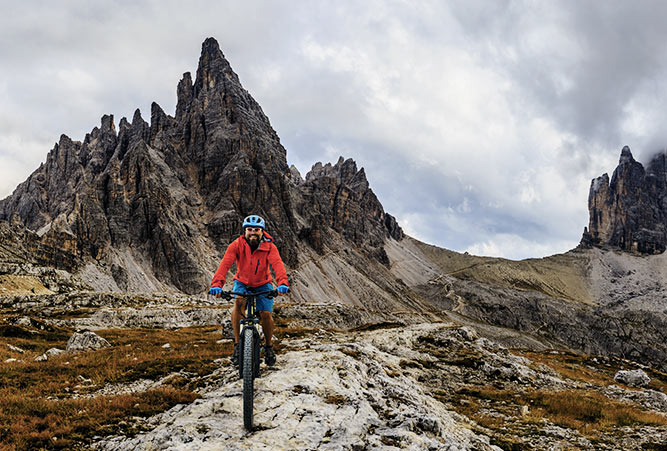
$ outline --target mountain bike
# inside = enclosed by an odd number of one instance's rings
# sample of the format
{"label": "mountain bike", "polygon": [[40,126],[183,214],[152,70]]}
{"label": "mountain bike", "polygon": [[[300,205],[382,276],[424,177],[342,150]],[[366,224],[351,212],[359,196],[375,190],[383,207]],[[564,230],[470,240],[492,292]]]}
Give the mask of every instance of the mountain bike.
{"label": "mountain bike", "polygon": [[260,360],[260,338],[258,328],[260,320],[256,310],[256,299],[262,296],[266,296],[270,298],[274,298],[279,295],[277,290],[271,290],[253,293],[241,293],[229,291],[222,291],[221,296],[228,300],[233,298],[234,295],[246,298],[246,314],[241,319],[242,328],[240,332],[238,368],[240,377],[243,381],[243,408],[244,426],[249,432],[253,427],[254,379],[259,376]]}

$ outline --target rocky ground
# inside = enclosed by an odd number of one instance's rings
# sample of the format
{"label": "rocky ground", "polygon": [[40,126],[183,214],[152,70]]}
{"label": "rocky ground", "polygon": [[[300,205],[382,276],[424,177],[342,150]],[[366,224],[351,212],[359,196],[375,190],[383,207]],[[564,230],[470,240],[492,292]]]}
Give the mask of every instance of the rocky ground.
{"label": "rocky ground", "polygon": [[128,449],[262,449],[609,449],[645,449],[667,442],[667,431],[664,415],[662,424],[618,427],[603,427],[599,430],[563,426],[568,421],[543,411],[538,402],[544,394],[572,393],[608,398],[608,404],[621,403],[631,405],[636,409],[667,413],[667,395],[651,388],[640,392],[611,384],[605,387],[569,378],[546,366],[517,355],[485,338],[479,338],[474,329],[446,322],[355,333],[353,342],[349,333],[320,333],[314,336],[287,342],[277,367],[265,370],[257,388],[256,412],[258,425],[256,432],[246,433],[241,427],[241,383],[226,359],[202,393],[203,398],[188,406],[179,406],[147,421],[155,430],[132,438],[116,437],[96,444],[97,449],[113,450]]}
{"label": "rocky ground", "polygon": [[[441,403],[417,386],[413,378],[402,372],[401,357],[379,349],[373,342],[373,333],[358,333],[360,340],[353,342],[342,340],[340,334],[321,333],[309,338],[290,340],[285,344],[278,367],[265,370],[257,385],[256,412],[257,430],[248,434],[242,427],[242,389],[237,373],[230,368],[228,358],[221,362],[222,367],[213,376],[216,380],[202,391],[203,398],[188,406],[176,408],[150,420],[157,427],[146,434],[131,438],[115,438],[96,444],[97,449],[221,449],[371,449],[392,446],[416,449],[491,449],[488,437],[476,435],[466,426],[462,417],[445,409]],[[414,338],[414,330],[407,334],[406,339]]]}
{"label": "rocky ground", "polygon": [[[633,387],[613,379],[619,369],[639,369],[639,365],[618,359],[574,354],[513,339],[514,332],[488,326],[469,326],[456,321],[431,321],[357,309],[342,305],[278,303],[276,307],[278,364],[264,370],[256,385],[256,429],[249,433],[243,430],[241,384],[230,363],[231,342],[227,325],[222,337],[218,324],[225,323],[228,306],[211,299],[138,297],[96,293],[3,298],[0,342],[5,343],[0,364],[0,392],[11,389],[12,381],[52,369],[60,373],[57,381],[72,379],[65,388],[56,388],[53,381],[39,391],[24,389],[26,396],[49,398],[53,409],[60,403],[105,403],[115,406],[120,400],[131,399],[114,426],[103,426],[113,419],[105,417],[85,435],[77,435],[75,426],[21,446],[8,442],[13,427],[1,422],[3,447],[21,449],[90,448],[104,450],[141,449],[662,449],[667,441],[667,375],[643,366],[650,380],[647,386]],[[108,342],[81,353],[71,339],[77,329],[92,329]],[[154,398],[156,392],[166,399],[161,409],[143,410],[145,396]],[[498,343],[521,344],[523,348],[508,348]],[[81,419],[70,412],[72,426]],[[142,354],[137,348],[150,345]],[[100,359],[104,368],[94,367]]]}

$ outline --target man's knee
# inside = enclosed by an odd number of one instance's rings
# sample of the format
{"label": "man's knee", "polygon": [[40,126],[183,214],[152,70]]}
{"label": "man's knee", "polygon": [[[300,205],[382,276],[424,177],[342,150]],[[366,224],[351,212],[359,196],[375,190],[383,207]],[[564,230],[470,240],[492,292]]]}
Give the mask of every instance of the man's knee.
{"label": "man's knee", "polygon": [[270,320],[272,319],[272,315],[271,312],[267,311],[259,311],[260,317],[263,320]]}
{"label": "man's knee", "polygon": [[243,311],[245,308],[245,298],[239,297],[238,296],[235,300],[235,307],[236,309],[239,313],[243,313]]}

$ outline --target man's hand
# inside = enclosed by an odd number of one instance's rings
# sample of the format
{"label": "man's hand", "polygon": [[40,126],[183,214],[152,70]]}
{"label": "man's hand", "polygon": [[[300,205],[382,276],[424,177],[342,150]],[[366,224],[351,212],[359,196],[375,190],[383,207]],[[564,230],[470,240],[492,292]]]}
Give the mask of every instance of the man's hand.
{"label": "man's hand", "polygon": [[211,287],[209,291],[210,296],[211,295],[214,295],[219,298],[220,297],[222,292],[222,288],[220,287]]}
{"label": "man's hand", "polygon": [[281,296],[282,295],[287,294],[289,290],[289,287],[286,285],[282,284],[277,287],[277,290]]}

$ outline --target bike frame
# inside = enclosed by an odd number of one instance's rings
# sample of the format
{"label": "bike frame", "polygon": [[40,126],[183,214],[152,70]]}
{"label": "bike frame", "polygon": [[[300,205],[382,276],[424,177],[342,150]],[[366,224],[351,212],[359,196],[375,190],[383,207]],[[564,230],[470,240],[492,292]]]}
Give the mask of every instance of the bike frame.
{"label": "bike frame", "polygon": [[245,317],[241,317],[241,324],[243,327],[241,331],[241,335],[246,327],[256,327],[260,323],[260,319],[256,312],[256,299],[262,296],[266,296],[270,298],[274,298],[278,296],[278,291],[274,289],[275,290],[269,290],[253,293],[245,293],[229,291],[222,291],[221,296],[227,299],[232,299],[236,296],[246,298]]}

